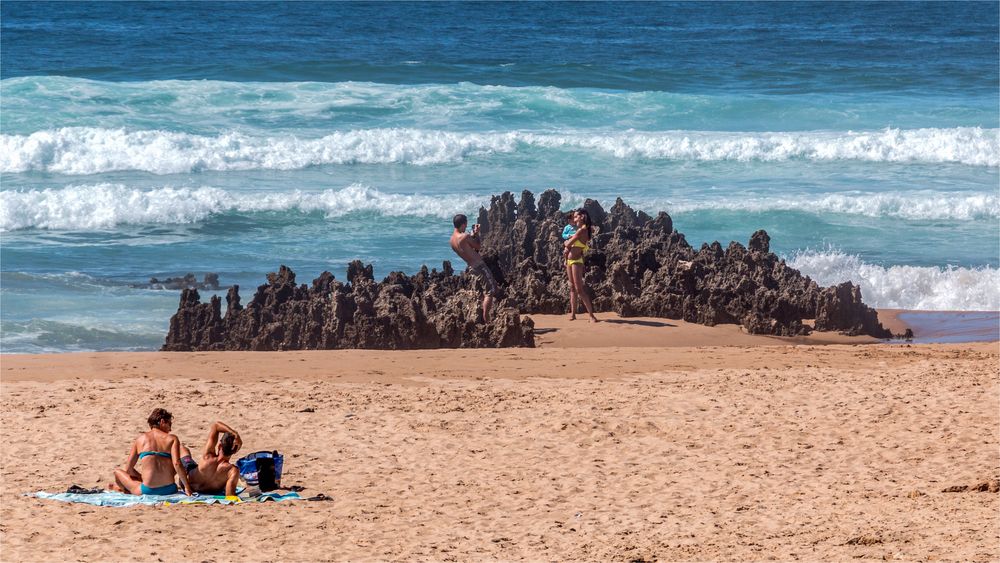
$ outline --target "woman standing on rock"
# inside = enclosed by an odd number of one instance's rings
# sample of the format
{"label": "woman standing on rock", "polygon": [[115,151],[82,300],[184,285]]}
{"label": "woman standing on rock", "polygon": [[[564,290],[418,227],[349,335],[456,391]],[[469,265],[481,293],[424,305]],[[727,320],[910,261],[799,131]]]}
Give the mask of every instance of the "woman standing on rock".
{"label": "woman standing on rock", "polygon": [[589,244],[592,238],[592,226],[588,211],[581,208],[572,213],[571,222],[576,228],[576,233],[563,243],[567,251],[566,269],[570,288],[570,299],[571,313],[570,320],[575,320],[577,307],[577,296],[580,297],[590,317],[590,322],[599,322],[593,312],[593,308],[588,289],[584,280],[584,254],[589,248]]}

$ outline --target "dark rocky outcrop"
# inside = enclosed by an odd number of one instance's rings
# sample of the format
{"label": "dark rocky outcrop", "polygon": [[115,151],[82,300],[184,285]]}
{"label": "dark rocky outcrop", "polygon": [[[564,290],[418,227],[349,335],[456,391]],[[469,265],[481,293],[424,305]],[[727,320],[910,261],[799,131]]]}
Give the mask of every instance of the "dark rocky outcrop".
{"label": "dark rocky outcrop", "polygon": [[[309,286],[295,284],[295,273],[282,265],[243,307],[237,286],[229,290],[225,315],[218,296],[202,304],[196,289],[184,289],[163,350],[268,350],[362,348],[401,349],[416,348],[533,346],[533,322],[521,314],[567,313],[568,297],[561,233],[565,223],[558,192],[549,189],[537,199],[526,190],[518,201],[509,191],[493,198],[489,207],[479,209],[484,258],[504,291],[494,306],[494,321],[481,323],[481,292],[474,277],[455,274],[447,261],[442,271],[423,269],[412,277],[397,271],[376,283],[371,266],[355,261],[349,265],[345,284],[326,271]],[[586,278],[597,311],[629,316],[663,317],[710,325],[735,322],[751,333],[789,336],[808,334],[811,328],[802,321],[815,318],[815,329],[886,338],[892,336],[877,320],[876,312],[862,303],[859,287],[846,283],[824,289],[769,251],[770,238],[764,230],[753,233],[746,247],[734,241],[724,248],[716,241],[695,250],[673,227],[672,218],[661,211],[655,218],[632,209],[619,198],[608,212],[595,200],[584,201],[596,228],[587,262]]]}
{"label": "dark rocky outcrop", "polygon": [[481,292],[475,287],[476,279],[467,275],[455,276],[450,263],[445,261],[443,271],[423,269],[413,277],[395,271],[381,282],[375,282],[371,267],[355,260],[348,268],[348,284],[338,282],[330,272],[323,272],[311,285],[296,285],[295,273],[285,266],[267,276],[267,283],[259,286],[251,301],[243,307],[238,286],[231,287],[226,297],[227,307],[223,315],[220,297],[214,296],[206,303],[201,303],[197,289],[186,289],[182,292],[178,311],[172,318],[163,351],[215,350],[282,350],[355,348],[388,349],[500,347],[533,347],[533,321],[502,305],[494,309],[492,322],[484,325],[481,318]]}
{"label": "dark rocky outcrop", "polygon": [[[662,211],[655,217],[633,210],[619,198],[608,212],[595,200],[583,202],[597,228],[588,256],[586,278],[597,312],[615,312],[622,316],[645,316],[674,318],[707,325],[738,323],[751,333],[790,336],[810,333],[810,328],[803,321],[815,318],[816,329],[886,338],[892,335],[878,323],[876,312],[862,303],[859,288],[849,283],[824,289],[769,251],[770,238],[764,230],[753,233],[746,247],[734,241],[725,248],[715,241],[696,250],[674,229],[671,217]],[[523,313],[564,313],[568,311],[568,293],[560,234],[565,223],[558,192],[550,190],[541,194],[536,205],[533,193],[525,191],[518,202],[510,191],[492,198],[489,209],[481,208],[478,221],[481,225],[484,259],[504,280],[507,303]]]}
{"label": "dark rocky outcrop", "polygon": [[[725,248],[715,241],[696,250],[674,228],[670,216],[662,212],[654,217],[635,211],[619,198],[607,213],[596,201],[587,199],[583,205],[595,222],[596,232],[587,260],[586,279],[597,311],[612,311],[626,317],[637,316],[664,317],[708,325],[739,323],[750,333],[788,336],[808,334],[811,329],[802,321],[816,318],[816,329],[886,338],[892,335],[879,324],[874,310],[862,303],[860,289],[849,283],[824,289],[770,252],[770,238],[764,230],[753,233],[746,247],[734,241]],[[505,274],[507,302],[525,313],[565,313],[569,308],[560,234],[565,223],[558,191],[548,190],[539,197],[537,208],[532,193],[524,192],[519,203],[510,192],[494,197],[488,209],[481,209],[479,216],[483,237],[484,257],[494,270]]]}

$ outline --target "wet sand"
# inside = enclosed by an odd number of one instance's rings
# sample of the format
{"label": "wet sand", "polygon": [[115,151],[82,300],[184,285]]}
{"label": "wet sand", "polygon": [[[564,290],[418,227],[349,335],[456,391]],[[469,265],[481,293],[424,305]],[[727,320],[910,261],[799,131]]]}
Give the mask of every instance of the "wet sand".
{"label": "wet sand", "polygon": [[980,311],[900,311],[898,315],[899,320],[915,333],[914,343],[941,343],[997,341],[1000,336],[1000,312]]}

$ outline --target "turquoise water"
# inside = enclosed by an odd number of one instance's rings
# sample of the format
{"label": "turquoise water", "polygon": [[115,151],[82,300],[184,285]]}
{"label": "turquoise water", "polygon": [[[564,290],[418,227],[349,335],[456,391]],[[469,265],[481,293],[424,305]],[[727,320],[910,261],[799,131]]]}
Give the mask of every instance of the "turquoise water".
{"label": "turquoise water", "polygon": [[5,353],[159,347],[179,295],[136,287],[151,278],[218,271],[221,283],[253,288],[282,263],[308,281],[326,269],[341,277],[350,259],[372,262],[378,275],[453,259],[446,243],[452,213],[471,213],[501,191],[560,189],[567,208],[593,197],[610,207],[617,196],[648,212],[667,210],[690,242],[745,240],[756,228],[768,229],[774,250],[824,285],[850,279],[861,286],[865,301],[879,307],[943,310],[1000,310],[1000,183],[998,12],[996,3],[702,4],[155,4],[4,3],[0,5],[0,236],[2,240],[0,345]]}

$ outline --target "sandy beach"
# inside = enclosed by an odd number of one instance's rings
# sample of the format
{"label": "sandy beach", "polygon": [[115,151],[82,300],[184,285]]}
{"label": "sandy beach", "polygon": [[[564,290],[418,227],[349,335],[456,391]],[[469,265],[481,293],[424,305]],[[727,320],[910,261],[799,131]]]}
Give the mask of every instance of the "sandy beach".
{"label": "sandy beach", "polygon": [[[517,560],[998,560],[1000,495],[989,492],[943,492],[947,487],[987,483],[1000,475],[1000,389],[997,343],[914,345],[811,342],[747,336],[734,327],[704,327],[660,319],[627,319],[594,325],[555,318],[535,319],[542,331],[538,349],[249,353],[98,353],[2,356],[2,560],[7,561],[122,561]],[[304,485],[303,496],[324,493],[335,501],[221,506],[106,508],[50,502],[23,496],[26,492],[102,485],[156,405],[175,414],[174,431],[187,443],[200,444],[210,422],[220,418],[242,431],[248,451],[277,448],[287,456],[283,485]]]}
{"label": "sandy beach", "polygon": [[[0,0],[0,562],[363,562],[1000,561],[1000,2],[40,2]],[[191,477],[201,491],[230,490],[236,475],[205,449],[210,428],[239,430],[242,456],[262,451],[282,453],[284,497],[243,489],[243,498],[135,498],[105,491],[125,463],[141,453],[146,490],[170,491],[176,439],[158,434],[137,443],[154,408],[172,412],[172,431],[202,464]]]}

